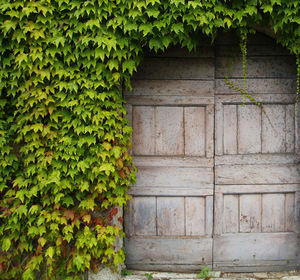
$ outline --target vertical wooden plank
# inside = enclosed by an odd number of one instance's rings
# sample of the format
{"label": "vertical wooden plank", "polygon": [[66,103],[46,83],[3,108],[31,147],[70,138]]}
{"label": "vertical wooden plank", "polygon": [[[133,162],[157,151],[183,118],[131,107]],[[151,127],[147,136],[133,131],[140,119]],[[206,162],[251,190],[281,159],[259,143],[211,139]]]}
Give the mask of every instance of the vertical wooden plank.
{"label": "vertical wooden plank", "polygon": [[295,193],[286,193],[285,202],[285,224],[286,226],[285,231],[294,231],[295,229],[295,222],[296,224],[295,217],[296,213],[295,212]]}
{"label": "vertical wooden plank", "polygon": [[127,237],[133,236],[134,234],[134,226],[133,217],[134,211],[133,204],[134,196],[131,201],[130,200],[125,208],[124,220],[125,228],[125,233]]}
{"label": "vertical wooden plank", "polygon": [[261,153],[261,108],[255,105],[247,105],[243,106],[238,104],[238,150],[239,154],[257,153]]}
{"label": "vertical wooden plank", "polygon": [[285,209],[284,204],[285,200],[285,196],[284,194],[280,194],[276,193],[278,194],[263,194],[262,197],[262,231],[265,232],[281,232],[285,230],[285,213],[284,215]]}
{"label": "vertical wooden plank", "polygon": [[156,108],[156,155],[183,155],[184,153],[183,118],[183,107],[166,107],[162,106]]}
{"label": "vertical wooden plank", "polygon": [[297,106],[296,118],[295,123],[295,152],[298,154],[300,154],[300,106]]}
{"label": "vertical wooden plank", "polygon": [[224,108],[224,154],[237,154],[237,116],[236,105],[225,105]]}
{"label": "vertical wooden plank", "polygon": [[185,210],[186,218],[186,234],[187,236],[192,235],[205,235],[205,198],[203,197],[186,197],[185,202],[186,212]]}
{"label": "vertical wooden plank", "polygon": [[295,105],[290,104],[285,106],[286,112],[286,152],[294,152],[295,150]]}
{"label": "vertical wooden plank", "polygon": [[134,222],[134,227],[135,235],[141,235],[141,236],[145,235],[149,236],[154,235],[156,235],[156,198],[154,197],[136,197],[133,199],[134,207],[134,212],[133,216],[134,218],[133,224]]}
{"label": "vertical wooden plank", "polygon": [[285,152],[285,137],[286,133],[285,128],[285,105],[264,105],[264,109],[266,114],[262,114],[262,153],[281,153]]}
{"label": "vertical wooden plank", "polygon": [[237,195],[224,195],[224,207],[223,212],[224,210],[223,217],[223,233],[235,233],[239,232],[239,196]]}
{"label": "vertical wooden plank", "polygon": [[207,105],[206,108],[206,114],[205,112],[206,120],[206,157],[208,158],[212,158],[214,155],[214,105]]}
{"label": "vertical wooden plank", "polygon": [[215,117],[216,119],[215,124],[216,122],[215,131],[215,154],[219,156],[222,155],[223,155],[223,105],[220,100],[216,97],[216,115]]}
{"label": "vertical wooden plank", "polygon": [[215,192],[214,197],[214,219],[215,223],[214,224],[214,235],[221,235],[223,232],[223,226],[222,226],[224,221],[223,216],[223,194],[220,192]]}
{"label": "vertical wooden plank", "polygon": [[155,108],[151,106],[134,106],[133,109],[133,151],[135,155],[154,155],[155,151],[155,119],[154,112]]}
{"label": "vertical wooden plank", "polygon": [[185,155],[192,156],[205,156],[205,107],[184,107],[184,116],[185,136],[184,134],[185,140]]}
{"label": "vertical wooden plank", "polygon": [[125,104],[125,106],[124,106],[126,110],[127,113],[126,116],[129,121],[128,125],[129,124],[131,127],[132,125],[132,110],[133,112],[132,105],[130,104]]}
{"label": "vertical wooden plank", "polygon": [[213,231],[213,196],[206,196],[205,211],[206,209],[206,223],[205,221],[206,229],[206,234],[210,236],[212,235]]}
{"label": "vertical wooden plank", "polygon": [[297,191],[295,194],[295,209],[296,207],[295,216],[295,232],[299,233],[300,231],[300,191]]}
{"label": "vertical wooden plank", "polygon": [[185,235],[184,214],[184,197],[157,197],[157,223],[158,235],[168,236],[181,235]]}
{"label": "vertical wooden plank", "polygon": [[[132,126],[131,127],[133,126],[132,117],[133,112],[131,111],[133,111],[132,106],[131,104],[125,104],[126,114],[126,116],[128,120],[128,125]],[[130,136],[131,144],[133,143],[133,137],[132,135]],[[132,145],[130,148],[130,153],[131,155],[133,151],[132,150]]]}
{"label": "vertical wooden plank", "polygon": [[247,194],[243,195],[240,195],[240,232],[261,232],[261,195],[259,194]]}

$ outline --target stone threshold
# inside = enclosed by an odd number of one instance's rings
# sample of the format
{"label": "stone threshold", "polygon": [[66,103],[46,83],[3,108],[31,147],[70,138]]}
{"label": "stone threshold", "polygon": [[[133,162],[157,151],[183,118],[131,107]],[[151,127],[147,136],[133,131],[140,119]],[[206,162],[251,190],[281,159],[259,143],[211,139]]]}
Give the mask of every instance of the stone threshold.
{"label": "stone threshold", "polygon": [[[300,280],[300,271],[275,272],[267,272],[245,273],[233,273],[217,271],[213,271],[209,273],[211,277],[207,277],[206,280],[256,280],[263,279],[284,280]],[[160,272],[146,271],[128,270],[129,275],[122,277],[122,280],[185,280],[202,279],[197,277],[197,274],[187,273],[174,273]]]}

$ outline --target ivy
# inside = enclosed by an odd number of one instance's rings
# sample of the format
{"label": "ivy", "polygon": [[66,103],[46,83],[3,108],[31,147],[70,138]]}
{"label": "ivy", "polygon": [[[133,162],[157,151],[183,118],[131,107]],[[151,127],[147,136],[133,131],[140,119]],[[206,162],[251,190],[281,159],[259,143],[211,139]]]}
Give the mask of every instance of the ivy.
{"label": "ivy", "polygon": [[[142,58],[144,46],[156,51],[178,44],[191,50],[197,45],[199,32],[214,38],[219,29],[239,30],[242,35],[252,32],[256,26],[270,26],[277,35],[278,41],[297,57],[298,73],[297,80],[299,93],[300,17],[298,0],[273,0],[228,1],[214,0],[195,1],[177,0],[103,0],[99,1],[61,0],[0,0],[0,7],[0,201],[0,279],[80,279],[82,273],[90,269],[97,271],[98,264],[110,264],[115,267],[124,260],[124,252],[114,248],[116,238],[123,235],[121,228],[111,220],[117,213],[117,206],[125,205],[129,199],[128,192],[129,186],[135,182],[135,169],[129,154],[131,129],[125,116],[124,102],[120,89],[124,85],[130,87],[130,78],[137,68]],[[244,43],[241,50],[246,50]]]}

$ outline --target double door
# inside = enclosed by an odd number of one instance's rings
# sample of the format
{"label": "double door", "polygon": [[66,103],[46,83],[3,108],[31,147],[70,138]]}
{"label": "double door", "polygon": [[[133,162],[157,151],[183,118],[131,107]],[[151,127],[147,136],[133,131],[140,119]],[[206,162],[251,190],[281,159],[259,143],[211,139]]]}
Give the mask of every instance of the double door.
{"label": "double door", "polygon": [[263,103],[263,108],[243,101],[243,97],[232,92],[227,86],[223,77],[226,71],[222,67],[222,57],[215,59],[215,52],[208,46],[204,52],[205,57],[148,58],[133,82],[133,91],[126,93],[128,116],[133,128],[132,141],[133,145],[132,154],[135,164],[138,169],[136,185],[131,188],[132,199],[125,214],[125,238],[126,263],[129,268],[172,271],[198,271],[205,265],[217,270],[234,271],[254,271],[283,270],[299,268],[300,262],[299,219],[300,213],[299,125],[295,117],[295,97],[291,94],[254,94],[256,99]]}

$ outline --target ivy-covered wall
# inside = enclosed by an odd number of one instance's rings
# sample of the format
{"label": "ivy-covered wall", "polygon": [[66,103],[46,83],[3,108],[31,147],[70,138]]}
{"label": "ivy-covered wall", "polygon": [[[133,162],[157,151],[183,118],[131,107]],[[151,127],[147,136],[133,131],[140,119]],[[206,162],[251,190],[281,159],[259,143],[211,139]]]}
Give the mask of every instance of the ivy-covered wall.
{"label": "ivy-covered wall", "polygon": [[191,50],[197,45],[199,31],[214,38],[218,29],[234,29],[238,31],[245,43],[247,32],[253,32],[256,26],[267,26],[277,33],[278,40],[293,54],[297,56],[298,66],[298,88],[299,92],[300,18],[299,1],[277,0],[226,1],[216,0],[195,1],[179,0],[102,0],[98,1],[60,0],[0,0],[0,87],[1,91],[0,134],[0,279],[79,279],[82,272],[91,269],[96,271],[98,264],[110,264],[114,266],[124,261],[124,251],[113,249],[116,236],[123,234],[121,228],[110,224],[117,211],[116,206],[123,206],[129,198],[127,193],[130,184],[135,182],[135,169],[129,154],[131,129],[127,123],[120,88],[123,84],[129,86],[131,76],[139,64],[143,54],[143,46],[157,51],[166,49],[171,45],[179,44]]}

